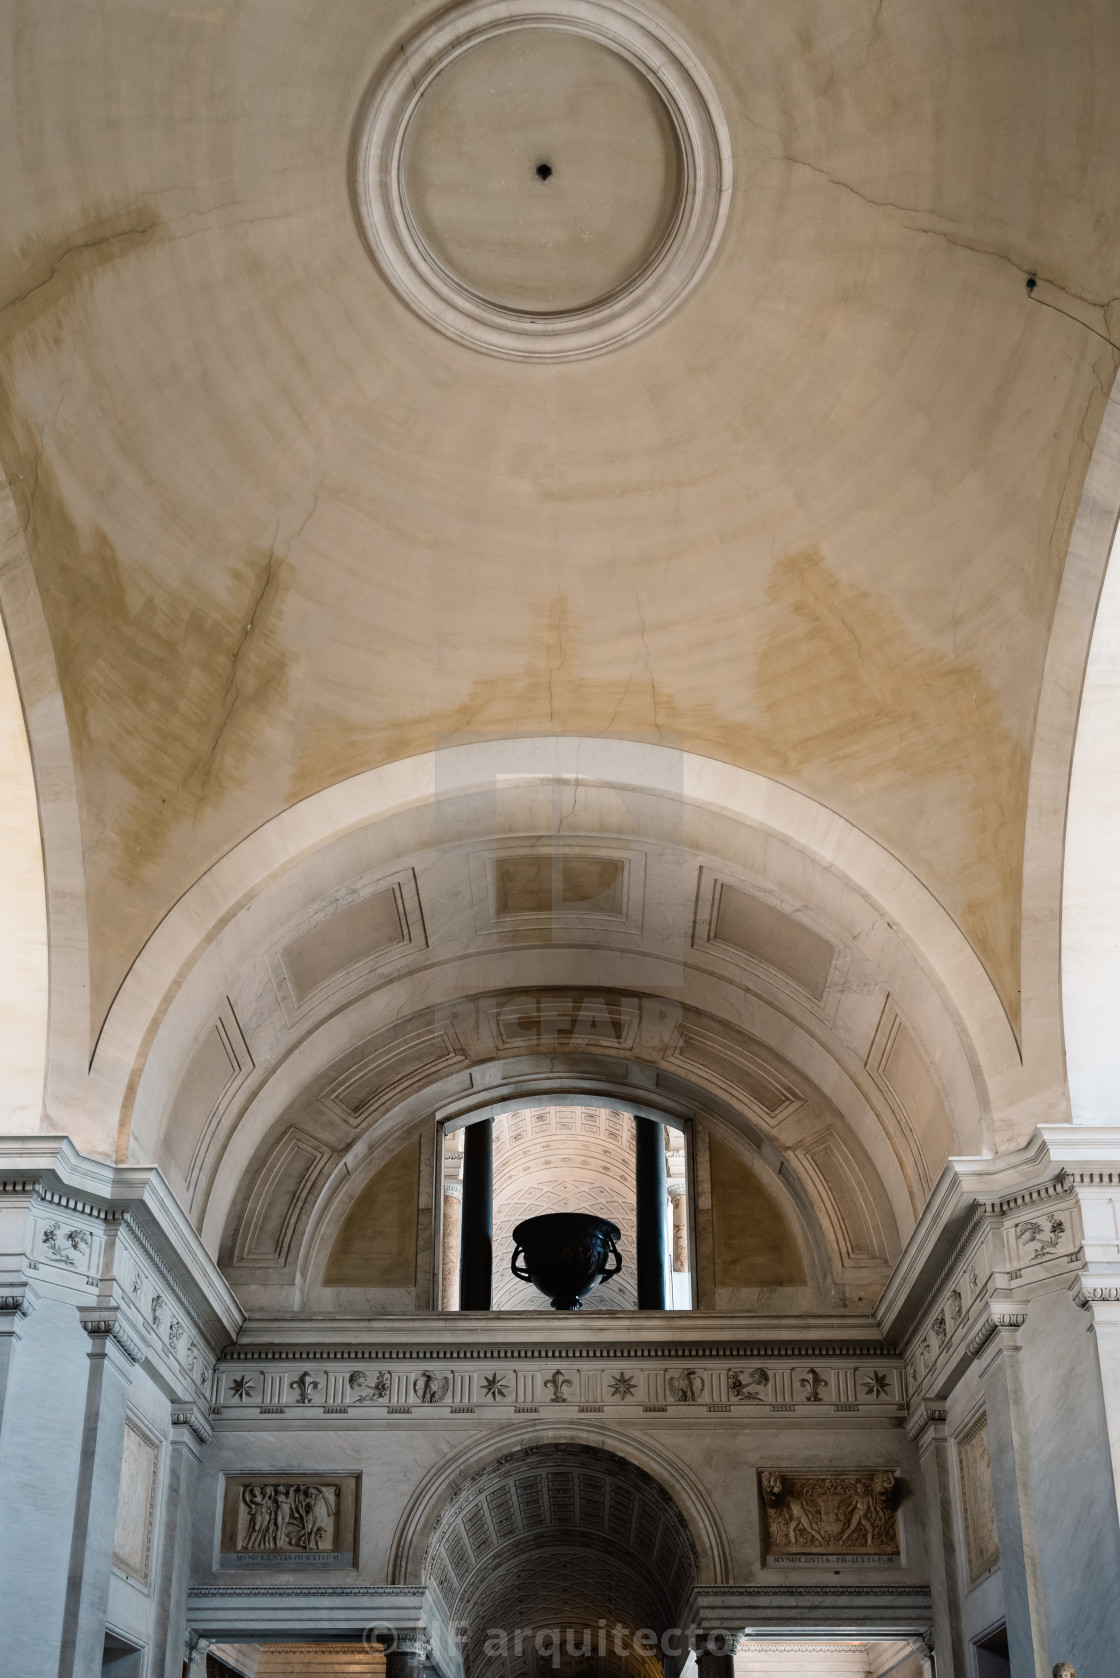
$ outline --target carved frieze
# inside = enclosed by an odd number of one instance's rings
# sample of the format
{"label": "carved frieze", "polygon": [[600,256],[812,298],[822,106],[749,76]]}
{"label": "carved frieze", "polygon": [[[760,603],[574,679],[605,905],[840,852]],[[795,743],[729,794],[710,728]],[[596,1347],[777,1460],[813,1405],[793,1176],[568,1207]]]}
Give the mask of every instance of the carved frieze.
{"label": "carved frieze", "polygon": [[899,1418],[905,1413],[905,1383],[899,1359],[883,1354],[872,1363],[856,1355],[823,1357],[811,1363],[793,1354],[728,1366],[725,1348],[704,1361],[691,1346],[677,1364],[597,1347],[558,1356],[547,1364],[533,1350],[457,1353],[452,1349],[433,1364],[430,1346],[413,1360],[405,1349],[381,1354],[373,1366],[362,1367],[322,1351],[299,1363],[275,1349],[247,1367],[251,1354],[238,1350],[219,1368],[214,1395],[215,1413],[230,1420],[261,1414],[337,1415],[359,1406],[376,1407],[387,1415],[409,1415],[416,1407],[460,1413],[479,1405],[483,1413],[497,1416],[529,1407],[568,1405],[604,1409],[628,1407],[686,1415],[726,1414],[760,1419],[775,1412],[808,1417],[828,1412]]}
{"label": "carved frieze", "polygon": [[1066,1233],[1066,1221],[1055,1212],[1047,1212],[1018,1222],[1015,1227],[1015,1239],[1021,1256],[1029,1260],[1037,1260],[1059,1248]]}
{"label": "carved frieze", "polygon": [[678,1403],[693,1403],[699,1400],[704,1393],[705,1385],[704,1377],[693,1369],[688,1369],[679,1374],[672,1374],[667,1377],[667,1385],[671,1398]]}
{"label": "carved frieze", "polygon": [[390,1391],[390,1379],[387,1371],[379,1370],[370,1375],[360,1369],[349,1373],[347,1399],[350,1404],[367,1404],[381,1402],[388,1402]]}
{"label": "carved frieze", "polygon": [[767,1559],[772,1563],[830,1560],[891,1562],[900,1556],[897,1516],[898,1471],[878,1469],[824,1473],[761,1469],[759,1483]]}
{"label": "carved frieze", "polygon": [[56,1220],[42,1227],[40,1243],[40,1256],[49,1261],[72,1269],[77,1267],[78,1260],[91,1251],[92,1237],[89,1231],[79,1227],[65,1225]]}
{"label": "carved frieze", "polygon": [[434,1373],[430,1371],[426,1371],[413,1381],[413,1394],[418,1401],[425,1404],[439,1404],[444,1402],[447,1398],[451,1383],[448,1375]]}
{"label": "carved frieze", "polygon": [[304,1566],[353,1565],[355,1548],[358,1476],[284,1477],[255,1475],[227,1478],[224,1485],[220,1550],[222,1567],[261,1564]]}
{"label": "carved frieze", "polygon": [[769,1372],[763,1367],[757,1367],[748,1371],[732,1370],[728,1371],[728,1389],[730,1397],[734,1400],[752,1402],[763,1402],[767,1396],[770,1385]]}

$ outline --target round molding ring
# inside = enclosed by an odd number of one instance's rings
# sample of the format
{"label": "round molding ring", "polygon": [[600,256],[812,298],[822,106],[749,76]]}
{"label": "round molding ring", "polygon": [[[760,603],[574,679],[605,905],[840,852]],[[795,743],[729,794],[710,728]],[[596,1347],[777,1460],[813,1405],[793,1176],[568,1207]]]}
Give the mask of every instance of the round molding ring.
{"label": "round molding ring", "polygon": [[[630,0],[468,0],[424,25],[394,53],[391,63],[372,83],[357,121],[351,160],[351,181],[358,221],[377,264],[395,289],[418,314],[455,341],[506,359],[557,362],[590,358],[630,341],[656,325],[691,292],[711,260],[727,216],[732,180],[728,129],[710,80],[693,54],[663,18]],[[585,307],[552,313],[515,309],[479,295],[446,270],[429,250],[410,211],[402,171],[405,135],[420,101],[437,75],[470,49],[512,31],[528,29],[570,32],[616,52],[641,73],[662,102],[679,145],[680,187],[671,223],[655,253],[609,295]]]}

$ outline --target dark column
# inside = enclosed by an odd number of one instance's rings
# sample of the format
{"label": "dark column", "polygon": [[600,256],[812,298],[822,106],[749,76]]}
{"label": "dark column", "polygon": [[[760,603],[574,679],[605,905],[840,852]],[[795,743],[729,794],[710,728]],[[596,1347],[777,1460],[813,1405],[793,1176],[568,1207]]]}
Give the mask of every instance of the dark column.
{"label": "dark column", "polygon": [[[392,1647],[386,1650],[385,1662],[386,1678],[423,1678],[427,1654],[431,1648],[425,1636],[405,1634],[397,1637]],[[484,1127],[481,1123],[477,1128],[485,1128],[489,1137],[491,1124],[487,1122]]]}
{"label": "dark column", "polygon": [[492,1300],[493,1171],[492,1166],[492,1119],[468,1125],[464,1140],[460,1262],[460,1310],[490,1310]]}
{"label": "dark column", "polygon": [[725,1630],[714,1630],[705,1635],[701,1633],[693,1643],[697,1659],[698,1678],[734,1678],[734,1657],[739,1638],[736,1633]]}
{"label": "dark column", "polygon": [[637,1288],[639,1309],[668,1310],[668,1256],[666,1206],[667,1200],[664,1131],[661,1123],[635,1115],[636,1142]]}

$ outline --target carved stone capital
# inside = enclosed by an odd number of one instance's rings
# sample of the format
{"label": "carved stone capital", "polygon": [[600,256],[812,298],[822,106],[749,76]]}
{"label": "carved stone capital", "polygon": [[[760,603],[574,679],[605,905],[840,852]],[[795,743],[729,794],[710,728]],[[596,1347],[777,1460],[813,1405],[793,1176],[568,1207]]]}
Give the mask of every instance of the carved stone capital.
{"label": "carved stone capital", "polygon": [[202,1407],[195,1402],[172,1405],[171,1418],[173,1429],[187,1431],[197,1442],[200,1446],[206,1446],[213,1434],[213,1429]]}
{"label": "carved stone capital", "polygon": [[1120,1302],[1120,1278],[1112,1279],[1098,1278],[1082,1273],[1077,1277],[1072,1291],[1075,1303],[1083,1309],[1089,1309],[1096,1304],[1107,1304]]}
{"label": "carved stone capital", "polygon": [[969,1357],[975,1359],[987,1343],[1001,1330],[1016,1330],[1026,1321],[1026,1310],[1024,1306],[1012,1306],[990,1301],[976,1331],[967,1343],[966,1350]]}
{"label": "carved stone capital", "polygon": [[917,1442],[927,1430],[939,1423],[945,1423],[947,1412],[945,1407],[922,1400],[917,1404],[906,1425],[907,1437],[913,1442]]}
{"label": "carved stone capital", "polygon": [[115,1308],[79,1313],[83,1328],[93,1341],[102,1340],[115,1346],[133,1366],[140,1363],[145,1355],[145,1345],[140,1336],[132,1331]]}
{"label": "carved stone capital", "polygon": [[391,1640],[386,1639],[386,1652],[415,1657],[425,1662],[430,1658],[433,1647],[431,1637],[423,1630],[393,1633]]}
{"label": "carved stone capital", "polygon": [[32,1312],[37,1302],[37,1296],[33,1289],[24,1284],[0,1294],[0,1338],[7,1337],[18,1339],[21,1335],[22,1323]]}

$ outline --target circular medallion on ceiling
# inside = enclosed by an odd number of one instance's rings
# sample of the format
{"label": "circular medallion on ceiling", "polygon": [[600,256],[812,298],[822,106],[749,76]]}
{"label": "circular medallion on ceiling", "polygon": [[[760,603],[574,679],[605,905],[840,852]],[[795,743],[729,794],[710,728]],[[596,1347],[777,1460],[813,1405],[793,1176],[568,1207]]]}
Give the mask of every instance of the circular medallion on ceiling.
{"label": "circular medallion on ceiling", "polygon": [[715,249],[726,215],[731,184],[727,130],[711,86],[692,54],[656,14],[622,0],[470,0],[421,29],[371,88],[356,132],[354,184],[359,218],[376,260],[396,289],[429,323],[461,342],[510,359],[584,359],[629,341],[661,320],[695,285]]}

